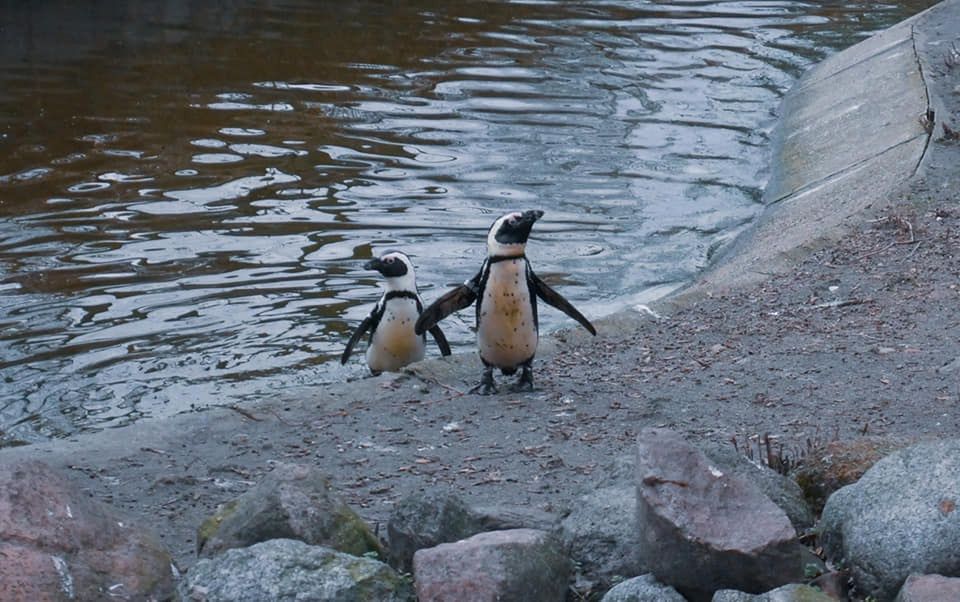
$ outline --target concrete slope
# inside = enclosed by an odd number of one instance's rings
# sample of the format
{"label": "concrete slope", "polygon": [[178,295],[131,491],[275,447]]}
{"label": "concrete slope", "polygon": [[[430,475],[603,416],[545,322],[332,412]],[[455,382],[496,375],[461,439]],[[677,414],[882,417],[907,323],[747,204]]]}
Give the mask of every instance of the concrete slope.
{"label": "concrete slope", "polygon": [[731,290],[788,270],[799,256],[843,236],[843,223],[888,198],[914,177],[924,157],[934,124],[927,114],[939,99],[931,100],[915,40],[935,24],[960,23],[960,0],[948,0],[821,62],[804,75],[788,93],[780,106],[781,119],[775,131],[771,175],[764,197],[767,209],[749,230],[739,237],[700,279],[676,295],[678,301]]}

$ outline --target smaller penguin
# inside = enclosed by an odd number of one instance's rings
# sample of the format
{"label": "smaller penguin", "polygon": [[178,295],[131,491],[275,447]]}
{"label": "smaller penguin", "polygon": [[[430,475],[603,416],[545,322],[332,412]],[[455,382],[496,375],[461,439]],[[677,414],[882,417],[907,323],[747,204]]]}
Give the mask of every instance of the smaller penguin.
{"label": "smaller penguin", "polygon": [[531,210],[503,215],[492,224],[487,236],[487,256],[476,276],[442,296],[424,310],[416,322],[415,331],[421,333],[434,328],[439,321],[454,312],[467,307],[476,301],[476,317],[478,350],[484,369],[480,384],[470,390],[486,396],[497,391],[492,371],[498,367],[504,375],[513,375],[519,367],[522,371],[513,391],[533,391],[532,363],[538,346],[539,330],[537,298],[558,309],[577,321],[592,334],[597,335],[594,326],[564,298],[545,283],[534,273],[525,254],[526,243],[534,223],[543,216],[543,211]]}
{"label": "smaller penguin", "polygon": [[[426,335],[414,333],[414,325],[424,307],[417,291],[414,267],[408,256],[400,251],[388,250],[379,257],[369,261],[364,265],[365,269],[376,270],[385,277],[385,291],[371,312],[360,324],[351,336],[341,357],[341,363],[346,364],[356,344],[369,329],[370,336],[366,354],[366,360],[371,373],[376,375],[384,371],[396,371],[410,363],[423,359],[426,347]],[[445,336],[437,325],[428,329],[435,340],[443,356],[450,355],[451,351]]]}

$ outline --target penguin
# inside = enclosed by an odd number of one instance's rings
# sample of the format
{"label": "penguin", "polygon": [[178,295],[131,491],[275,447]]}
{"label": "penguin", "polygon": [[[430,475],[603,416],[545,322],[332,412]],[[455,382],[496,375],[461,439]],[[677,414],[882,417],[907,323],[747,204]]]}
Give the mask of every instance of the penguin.
{"label": "penguin", "polygon": [[493,376],[494,367],[509,376],[521,368],[521,375],[511,389],[515,391],[533,391],[532,365],[539,339],[537,297],[576,320],[594,336],[596,331],[592,324],[562,296],[537,277],[525,255],[526,243],[534,223],[544,215],[542,210],[530,210],[503,215],[492,224],[487,237],[487,256],[478,272],[474,277],[440,297],[422,312],[415,325],[415,332],[420,334],[432,328],[445,317],[476,302],[476,324],[478,351],[484,367],[480,383],[470,391],[488,395],[497,391]]}
{"label": "penguin", "polygon": [[[390,250],[364,264],[365,269],[379,271],[385,278],[385,291],[374,307],[353,333],[341,357],[341,364],[346,364],[356,344],[366,332],[371,331],[366,354],[367,365],[374,376],[384,371],[396,371],[410,363],[421,360],[425,356],[426,334],[414,332],[414,323],[422,311],[423,303],[417,291],[414,267],[408,256],[400,251]],[[427,329],[435,340],[443,356],[449,356],[451,351],[445,336],[438,326],[432,325]]]}

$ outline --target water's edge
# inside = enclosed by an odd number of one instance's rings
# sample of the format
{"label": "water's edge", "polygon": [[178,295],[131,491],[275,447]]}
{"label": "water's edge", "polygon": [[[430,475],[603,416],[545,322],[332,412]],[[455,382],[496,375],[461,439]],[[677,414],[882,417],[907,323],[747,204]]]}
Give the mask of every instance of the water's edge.
{"label": "water's edge", "polygon": [[[19,108],[0,121],[0,142],[15,151],[0,174],[3,241],[0,250],[0,382],[2,440],[57,438],[218,405],[255,402],[277,390],[297,390],[366,376],[360,356],[343,366],[337,361],[349,334],[379,296],[378,279],[360,266],[383,248],[402,248],[415,259],[421,293],[427,301],[472,274],[479,262],[486,229],[495,213],[522,207],[547,209],[530,249],[533,267],[590,318],[659,298],[694,278],[763,211],[769,138],[777,103],[806,68],[830,53],[929,4],[929,0],[882,0],[822,7],[796,2],[614,3],[489,3],[499,15],[424,10],[445,5],[425,0],[398,15],[354,7],[352,25],[323,28],[311,3],[245,2],[236,22],[173,0],[160,4],[190,8],[154,19],[135,12],[111,20],[107,9],[74,28],[129,45],[127,61],[101,60],[98,48],[90,49],[79,80],[55,60],[72,47],[45,44],[39,33],[16,49],[0,105]],[[327,35],[402,29],[401,22],[425,35],[399,58],[389,39],[354,51]],[[472,318],[464,311],[444,323],[453,348],[473,357]],[[571,323],[550,309],[540,315],[545,331]],[[3,16],[0,29],[31,31]],[[276,60],[260,60],[276,42],[282,51]],[[147,27],[142,36],[124,29],[127,21]],[[79,93],[91,106],[68,102]],[[35,16],[28,23],[60,22]]]}

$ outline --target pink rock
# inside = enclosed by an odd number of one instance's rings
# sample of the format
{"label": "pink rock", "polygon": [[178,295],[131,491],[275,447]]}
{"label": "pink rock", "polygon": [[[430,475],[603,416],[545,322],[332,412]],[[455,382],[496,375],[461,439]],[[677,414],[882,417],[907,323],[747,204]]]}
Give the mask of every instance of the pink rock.
{"label": "pink rock", "polygon": [[637,488],[637,526],[639,533],[640,563],[651,570],[661,582],[673,586],[690,600],[709,600],[718,589],[733,589],[753,593],[761,593],[791,582],[803,581],[806,563],[820,563],[796,538],[794,529],[785,513],[752,483],[716,468],[703,453],[683,440],[678,434],[662,429],[646,429],[638,437]]}
{"label": "pink rock", "polygon": [[898,594],[895,602],[939,602],[960,600],[960,578],[943,576],[935,574],[927,575],[914,575],[909,576]]}
{"label": "pink rock", "polygon": [[174,579],[171,557],[154,536],[118,517],[111,508],[92,499],[68,480],[41,462],[25,461],[0,465],[0,599],[6,602],[56,600],[91,600],[107,598],[117,600],[169,600],[174,596]]}
{"label": "pink rock", "polygon": [[60,573],[66,562],[62,558],[33,548],[11,543],[1,543],[0,548],[0,599],[9,600],[35,601],[69,599],[73,590],[72,579]]}
{"label": "pink rock", "polygon": [[463,540],[417,551],[414,556],[414,575],[418,599],[422,602],[477,602],[505,600],[523,600],[527,602],[563,602],[568,585],[570,566],[559,541],[547,532],[533,529],[513,529],[482,533]]}

